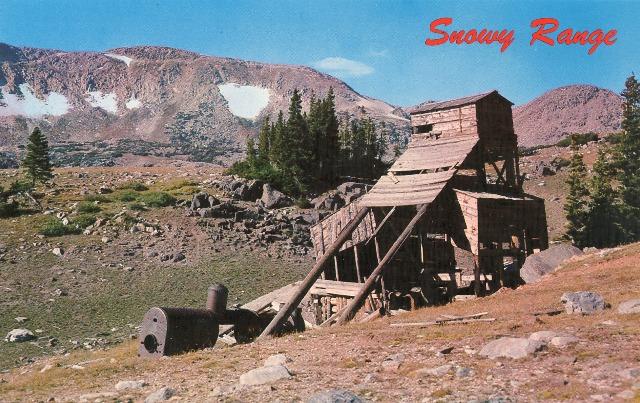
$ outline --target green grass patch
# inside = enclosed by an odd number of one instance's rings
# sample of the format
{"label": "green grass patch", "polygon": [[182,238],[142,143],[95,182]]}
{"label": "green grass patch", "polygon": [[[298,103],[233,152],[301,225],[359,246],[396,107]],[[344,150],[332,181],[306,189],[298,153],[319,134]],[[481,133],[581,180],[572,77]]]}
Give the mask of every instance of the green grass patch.
{"label": "green grass patch", "polygon": [[112,201],[110,198],[104,195],[98,194],[89,194],[84,197],[84,200],[89,202],[93,202],[97,201],[101,203],[108,203]]}
{"label": "green grass patch", "polygon": [[149,189],[145,184],[140,182],[134,181],[130,182],[127,182],[123,184],[118,187],[119,190],[132,190],[138,192],[145,191]]}
{"label": "green grass patch", "polygon": [[76,211],[79,213],[97,213],[101,211],[101,208],[93,202],[87,201],[81,201],[76,207]]}
{"label": "green grass patch", "polygon": [[81,229],[84,229],[91,225],[92,225],[96,222],[97,218],[95,214],[87,213],[83,213],[85,214],[80,214],[74,217],[71,221],[70,225],[76,226]]}
{"label": "green grass patch", "polygon": [[176,198],[170,194],[165,192],[145,192],[140,194],[139,200],[144,203],[149,207],[155,208],[164,207],[170,206],[176,204]]}
{"label": "green grass patch", "polygon": [[70,234],[77,234],[81,232],[81,229],[71,223],[65,225],[59,220],[53,217],[48,217],[48,219],[42,224],[40,228],[39,233],[47,237],[55,237],[62,236]]}
{"label": "green grass patch", "polygon": [[119,201],[124,202],[130,202],[134,201],[138,199],[139,195],[136,191],[128,189],[129,190],[123,190],[118,192],[115,196]]}
{"label": "green grass patch", "polygon": [[145,211],[146,209],[145,205],[141,203],[137,202],[133,202],[128,205],[128,209],[132,211]]}

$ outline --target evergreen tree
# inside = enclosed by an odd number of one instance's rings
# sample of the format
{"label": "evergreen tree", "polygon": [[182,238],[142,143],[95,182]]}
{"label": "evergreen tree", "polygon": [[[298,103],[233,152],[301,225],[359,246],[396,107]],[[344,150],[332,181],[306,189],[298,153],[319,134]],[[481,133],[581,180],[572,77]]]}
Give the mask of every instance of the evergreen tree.
{"label": "evergreen tree", "polygon": [[269,161],[270,149],[270,145],[272,141],[272,127],[268,116],[262,124],[258,139],[258,144],[257,159],[262,163],[266,163]]}
{"label": "evergreen tree", "polygon": [[321,109],[323,130],[324,138],[322,142],[323,146],[321,150],[320,158],[323,162],[320,171],[321,178],[329,184],[335,183],[338,175],[337,171],[338,167],[339,151],[339,125],[335,109],[335,98],[333,88],[330,87],[326,97],[322,102]]}
{"label": "evergreen tree", "polygon": [[620,170],[619,178],[621,195],[623,204],[624,224],[628,237],[627,241],[635,241],[640,240],[640,84],[632,74],[625,82],[625,88],[622,93],[624,100],[623,106],[622,135],[617,152],[617,165]]}
{"label": "evergreen tree", "polygon": [[285,156],[286,158],[286,145],[287,133],[282,111],[280,111],[276,122],[272,128],[272,143],[269,152],[269,160],[274,167],[279,168],[286,166]]}
{"label": "evergreen tree", "polygon": [[253,139],[249,138],[247,141],[247,154],[246,161],[250,168],[255,169],[258,167],[258,156],[257,152],[255,148],[255,143]]}
{"label": "evergreen tree", "polygon": [[286,130],[285,153],[283,153],[285,164],[281,167],[290,173],[293,178],[298,182],[301,188],[307,184],[308,180],[308,175],[312,173],[308,171],[310,158],[310,144],[307,125],[302,110],[302,104],[300,95],[297,89],[294,89],[290,102],[288,113],[289,113],[286,125]]}
{"label": "evergreen tree", "polygon": [[564,208],[565,215],[568,222],[566,234],[571,241],[576,245],[580,247],[585,246],[586,238],[586,214],[588,191],[586,186],[587,180],[587,173],[582,154],[579,151],[575,136],[572,136],[572,141],[571,145],[572,155],[569,167],[569,175],[567,181],[569,188],[567,199]]}
{"label": "evergreen tree", "polygon": [[598,156],[593,168],[594,174],[590,182],[590,198],[587,209],[588,211],[588,216],[586,224],[587,230],[587,239],[586,243],[590,246],[600,247],[609,247],[617,245],[623,241],[624,230],[622,226],[620,217],[616,191],[612,185],[615,173],[614,169],[608,160],[606,151],[602,149],[598,151]]}
{"label": "evergreen tree", "polygon": [[38,127],[36,127],[28,138],[27,153],[23,161],[22,166],[26,169],[26,173],[34,186],[37,181],[44,182],[53,177],[52,168],[49,157],[49,153],[48,142],[46,138],[42,133]]}

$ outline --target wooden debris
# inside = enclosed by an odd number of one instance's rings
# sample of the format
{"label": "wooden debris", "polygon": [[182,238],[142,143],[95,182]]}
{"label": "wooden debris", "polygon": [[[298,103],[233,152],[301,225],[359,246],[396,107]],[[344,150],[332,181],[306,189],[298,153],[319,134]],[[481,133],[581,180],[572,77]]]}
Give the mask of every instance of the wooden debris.
{"label": "wooden debris", "polygon": [[461,324],[477,323],[482,322],[492,322],[496,320],[495,318],[478,318],[476,319],[448,320],[439,320],[427,322],[420,322],[400,323],[396,323],[390,325],[393,327],[425,327],[435,325]]}

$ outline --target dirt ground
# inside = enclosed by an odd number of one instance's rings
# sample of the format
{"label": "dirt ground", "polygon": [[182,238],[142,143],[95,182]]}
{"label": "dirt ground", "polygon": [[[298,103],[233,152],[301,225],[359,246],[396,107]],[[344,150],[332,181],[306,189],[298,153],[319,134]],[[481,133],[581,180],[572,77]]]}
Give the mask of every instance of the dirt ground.
{"label": "dirt ground", "polygon": [[[616,308],[622,301],[640,297],[640,243],[615,250],[601,251],[575,258],[559,270],[537,283],[502,291],[485,298],[418,310],[368,323],[310,331],[247,345],[217,348],[156,360],[136,358],[137,341],[133,340],[106,351],[72,353],[68,356],[40,360],[0,375],[0,394],[2,401],[79,401],[87,398],[105,401],[142,401],[145,396],[163,386],[168,386],[176,390],[175,401],[304,401],[318,391],[337,388],[350,390],[364,399],[383,402],[408,401],[523,401],[640,401],[640,314],[618,314]],[[578,342],[563,349],[552,347],[522,359],[487,359],[476,354],[486,343],[501,336],[525,337],[543,329],[569,334],[578,338]],[[265,386],[237,387],[239,375],[261,365],[264,359],[275,353],[284,353],[293,360],[286,364],[294,377]],[[533,313],[562,308],[560,297],[565,291],[594,290],[602,295],[612,308],[587,316],[566,314],[533,316]],[[471,314],[485,311],[495,322],[415,328],[391,327],[391,323],[427,321],[441,314]],[[143,380],[149,384],[138,391],[116,392],[114,385],[121,380]],[[443,375],[428,375],[423,369],[436,368],[451,363],[454,368]],[[456,368],[468,368],[468,376],[455,376]],[[399,362],[398,368],[383,363],[391,358]],[[448,346],[453,348],[449,354],[436,354]]]}

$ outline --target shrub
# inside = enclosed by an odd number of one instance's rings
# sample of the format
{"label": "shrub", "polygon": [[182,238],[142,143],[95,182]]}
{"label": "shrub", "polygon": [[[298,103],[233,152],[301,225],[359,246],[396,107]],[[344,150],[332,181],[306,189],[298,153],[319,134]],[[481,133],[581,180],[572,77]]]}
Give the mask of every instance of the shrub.
{"label": "shrub", "polygon": [[75,225],[71,224],[65,226],[61,221],[53,217],[49,217],[42,225],[40,228],[40,234],[48,237],[52,237],[61,236],[69,234],[76,234],[81,232],[80,228]]}
{"label": "shrub", "polygon": [[589,132],[587,133],[579,133],[570,135],[559,141],[556,145],[560,147],[569,147],[572,142],[572,138],[575,138],[576,145],[584,145],[588,143],[593,141],[597,141],[600,137],[595,133]]}
{"label": "shrub", "polygon": [[148,187],[144,184],[140,182],[132,181],[134,182],[128,182],[118,187],[118,189],[123,190],[143,191],[149,190],[148,189]]}
{"label": "shrub", "polygon": [[73,218],[70,223],[69,226],[74,226],[78,228],[83,230],[96,222],[97,217],[93,214],[92,214],[86,213],[88,214],[80,214]]}
{"label": "shrub", "polygon": [[98,194],[89,194],[84,197],[85,202],[86,201],[93,202],[97,201],[101,203],[107,203],[111,202],[111,199],[106,196]]}
{"label": "shrub", "polygon": [[144,202],[147,206],[152,207],[164,207],[172,205],[176,202],[176,198],[173,196],[165,192],[147,192],[140,195],[140,201]]}
{"label": "shrub", "polygon": [[138,199],[139,195],[138,193],[132,190],[124,190],[120,192],[119,192],[117,196],[116,196],[119,201],[126,202],[130,202],[134,201]]}
{"label": "shrub", "polygon": [[9,194],[12,195],[19,193],[31,191],[33,187],[30,182],[26,181],[17,180],[13,182],[12,182],[8,191]]}
{"label": "shrub", "polygon": [[134,211],[142,211],[146,210],[146,207],[142,204],[138,202],[134,202],[130,204],[129,203],[128,209]]}
{"label": "shrub", "polygon": [[102,209],[93,202],[87,201],[83,201],[78,204],[76,208],[76,211],[80,213],[96,213],[100,211]]}
{"label": "shrub", "polygon": [[18,204],[14,202],[10,202],[0,201],[0,218],[4,218],[13,217],[17,215],[18,215],[19,211]]}

